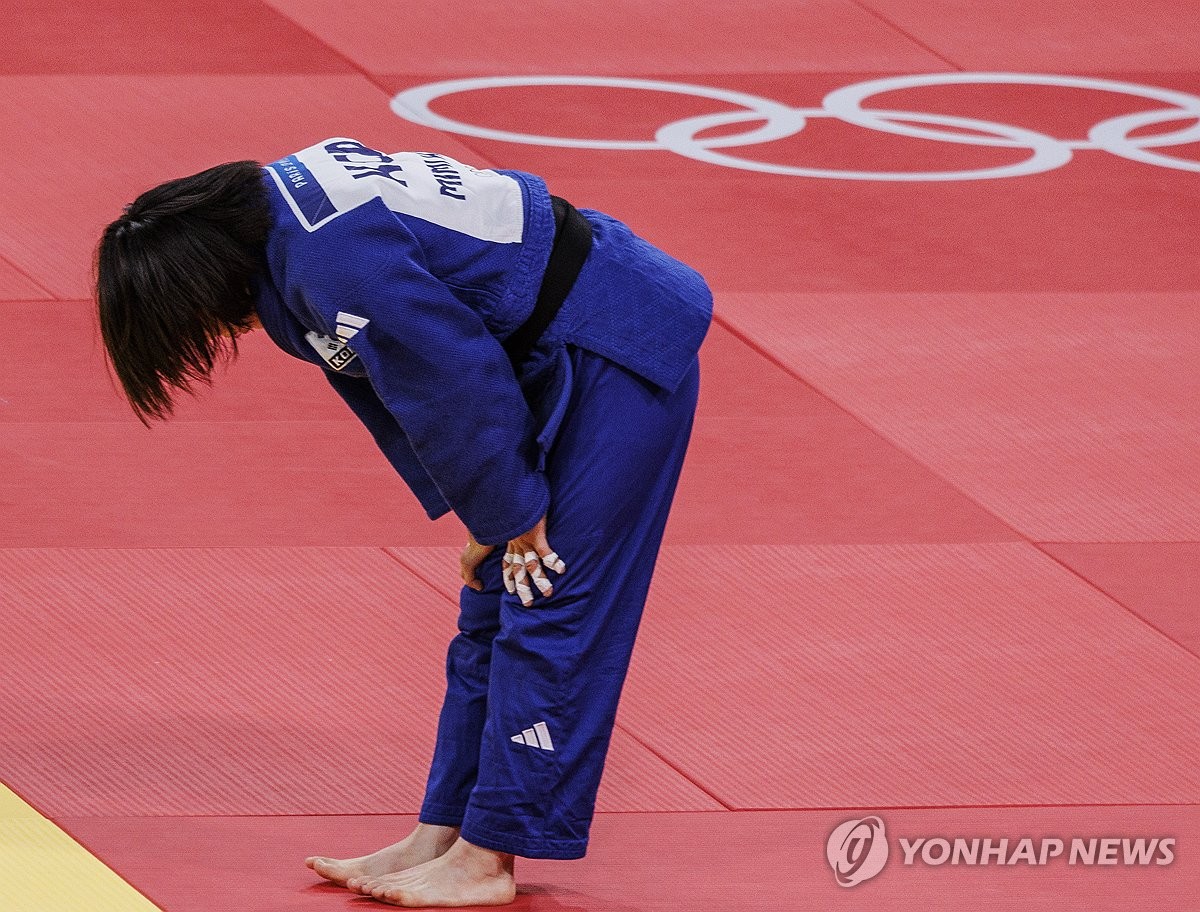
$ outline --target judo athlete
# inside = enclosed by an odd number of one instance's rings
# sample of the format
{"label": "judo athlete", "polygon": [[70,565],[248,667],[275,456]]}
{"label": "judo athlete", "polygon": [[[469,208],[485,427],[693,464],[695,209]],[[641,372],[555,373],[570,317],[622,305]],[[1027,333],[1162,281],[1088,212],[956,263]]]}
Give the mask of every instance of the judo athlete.
{"label": "judo athlete", "polygon": [[389,903],[408,906],[502,904],[514,899],[513,856],[570,860],[585,855],[596,795],[639,621],[692,426],[698,391],[698,350],[711,320],[712,298],[703,278],[606,215],[552,197],[540,177],[513,170],[478,170],[433,152],[384,154],[352,139],[335,137],[273,163],[233,162],[150,189],[105,230],[97,254],[97,303],[106,350],[130,403],[144,422],[170,416],[173,395],[208,380],[216,362],[236,354],[238,335],[260,327],[286,352],[320,367],[433,519],[453,509],[470,533],[461,555],[460,631],[448,647],[446,694],[419,824],[406,838],[367,857],[344,860],[313,856],[306,863],[324,878]]}

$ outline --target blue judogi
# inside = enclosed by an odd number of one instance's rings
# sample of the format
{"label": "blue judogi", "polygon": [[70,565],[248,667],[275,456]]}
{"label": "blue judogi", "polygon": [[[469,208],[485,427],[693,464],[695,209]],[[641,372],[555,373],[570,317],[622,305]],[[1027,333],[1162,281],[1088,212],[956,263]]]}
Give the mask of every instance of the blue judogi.
{"label": "blue judogi", "polygon": [[432,519],[453,509],[481,544],[505,545],[547,515],[547,538],[568,566],[550,595],[526,609],[500,582],[500,546],[478,568],[484,591],[461,589],[459,633],[448,650],[448,686],[421,820],[463,827],[463,836],[475,844],[530,857],[571,858],[582,856],[618,699],[692,423],[698,384],[697,352],[711,319],[711,294],[700,276],[602,213],[581,209],[593,229],[592,250],[571,292],[531,354],[515,371],[500,343],[530,316],[554,236],[550,197],[541,178],[519,171],[478,170],[435,153],[381,153],[348,138],[326,140],[265,168],[274,219],[267,247],[268,268],[254,283],[259,317],[271,338],[289,353],[322,366],[331,384],[360,418]]}

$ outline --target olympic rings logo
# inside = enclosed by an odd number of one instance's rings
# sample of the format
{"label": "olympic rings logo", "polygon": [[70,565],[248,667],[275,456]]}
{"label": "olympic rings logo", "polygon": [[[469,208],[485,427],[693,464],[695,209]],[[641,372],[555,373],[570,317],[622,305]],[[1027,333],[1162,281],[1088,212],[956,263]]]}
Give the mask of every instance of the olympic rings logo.
{"label": "olympic rings logo", "polygon": [[[524,144],[606,150],[666,150],[685,157],[726,167],[787,176],[849,180],[902,181],[944,181],[1006,178],[1042,173],[1067,165],[1076,151],[1097,150],[1150,165],[1200,173],[1200,161],[1178,158],[1156,150],[1200,141],[1200,98],[1184,92],[1106,79],[1045,74],[947,72],[896,76],[865,81],[829,92],[819,108],[796,108],[755,95],[714,87],[636,78],[573,76],[511,76],[458,79],[422,85],[400,92],[391,101],[392,112],[415,123],[463,135]],[[689,117],[659,127],[653,139],[582,139],[497,130],[458,121],[431,111],[430,104],[443,96],[484,89],[533,86],[605,87],[669,93],[706,98],[739,106],[740,110]],[[980,119],[915,111],[864,107],[864,103],[876,95],[897,90],[960,84],[973,85],[1024,85],[1092,90],[1163,103],[1166,107],[1112,117],[1090,127],[1086,138],[1062,139],[1026,128]],[[750,159],[725,150],[778,140],[798,133],[814,118],[833,118],[872,131],[945,143],[1020,150],[1028,155],[1015,163],[973,170],[916,172],[839,170],[799,167]],[[758,122],[762,124],[737,134],[700,139],[700,134],[717,127]],[[1190,123],[1166,132],[1134,136],[1142,128],[1181,121]]]}

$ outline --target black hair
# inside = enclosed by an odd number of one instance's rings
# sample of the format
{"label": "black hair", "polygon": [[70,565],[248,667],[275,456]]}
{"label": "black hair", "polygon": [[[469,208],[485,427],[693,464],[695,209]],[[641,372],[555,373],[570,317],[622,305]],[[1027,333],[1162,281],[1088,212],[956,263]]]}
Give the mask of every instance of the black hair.
{"label": "black hair", "polygon": [[236,161],[165,183],[143,193],[102,233],[95,259],[96,298],[101,333],[108,357],[132,407],[144,424],[171,416],[175,391],[191,392],[194,382],[209,384],[215,364],[237,354],[236,334],[252,325],[255,316],[250,277],[265,265],[265,247],[271,219],[261,165],[255,161]]}

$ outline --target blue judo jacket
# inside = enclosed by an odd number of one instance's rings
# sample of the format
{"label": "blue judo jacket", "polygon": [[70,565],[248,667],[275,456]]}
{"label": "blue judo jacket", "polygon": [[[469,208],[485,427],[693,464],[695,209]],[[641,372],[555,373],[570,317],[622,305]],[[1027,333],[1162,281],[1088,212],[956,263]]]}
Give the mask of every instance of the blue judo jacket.
{"label": "blue judo jacket", "polygon": [[255,277],[253,290],[260,320],[271,339],[289,354],[323,367],[328,380],[365,425],[432,520],[453,509],[479,542],[499,545],[529,530],[549,508],[544,463],[566,409],[571,383],[567,342],[597,352],[670,392],[679,384],[707,332],[712,313],[712,294],[698,273],[639,238],[620,222],[595,210],[581,210],[593,228],[592,250],[568,298],[527,359],[514,370],[501,344],[531,314],[553,241],[554,222],[549,193],[541,178],[521,171],[477,169],[435,153],[381,153],[349,138],[332,138],[272,163],[263,170],[274,219],[267,243],[267,268]]}

